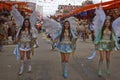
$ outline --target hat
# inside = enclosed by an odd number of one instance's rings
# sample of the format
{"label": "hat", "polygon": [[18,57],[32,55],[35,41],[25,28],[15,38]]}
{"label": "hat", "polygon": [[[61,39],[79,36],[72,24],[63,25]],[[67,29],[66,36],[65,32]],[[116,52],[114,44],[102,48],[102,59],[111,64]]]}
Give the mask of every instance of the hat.
{"label": "hat", "polygon": [[110,16],[106,16],[106,19],[110,20],[112,18]]}

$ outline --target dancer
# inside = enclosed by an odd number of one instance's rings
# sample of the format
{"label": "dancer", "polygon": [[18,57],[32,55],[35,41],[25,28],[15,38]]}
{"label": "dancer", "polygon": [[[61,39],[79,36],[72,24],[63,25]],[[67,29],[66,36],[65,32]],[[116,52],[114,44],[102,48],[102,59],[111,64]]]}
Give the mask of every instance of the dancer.
{"label": "dancer", "polygon": [[66,18],[65,20],[58,22],[53,19],[49,18],[45,18],[43,22],[43,28],[45,28],[50,35],[51,33],[51,36],[52,40],[56,40],[57,41],[56,45],[57,43],[56,48],[57,46],[58,50],[61,54],[61,58],[62,74],[64,78],[67,78],[68,77],[67,68],[67,67],[69,60],[70,54],[73,53],[73,52],[76,48],[76,43],[75,45],[77,38],[77,30],[76,30],[79,25],[76,20],[76,18],[72,17],[68,17],[70,18]]}
{"label": "dancer", "polygon": [[50,50],[54,50],[56,48],[57,44],[57,40],[55,40],[51,39],[51,43],[52,41],[51,45],[52,49]]}
{"label": "dancer", "polygon": [[[105,53],[106,55],[106,74],[109,75],[110,75],[110,53],[115,46],[119,49],[118,42],[117,43],[117,38],[114,31],[112,27],[112,22],[110,18],[108,16],[106,19],[105,14],[101,7],[97,9],[96,13],[99,12],[99,14],[96,14],[100,16],[96,18],[99,23],[99,20],[103,20],[101,22],[101,24],[99,24],[100,28],[99,27],[98,32],[96,29],[97,34],[96,39],[95,37],[94,43],[96,47],[96,50],[98,50],[100,55],[99,63],[98,68],[98,76],[102,77],[100,76],[102,76],[102,69],[101,69],[103,62]],[[101,16],[102,14],[102,18]]]}
{"label": "dancer", "polygon": [[[37,22],[36,17],[33,17],[35,15],[34,11],[33,13],[30,18],[31,19],[25,18],[25,20],[22,16],[22,14],[21,16],[19,12],[14,6],[13,9],[11,12],[11,14],[14,18],[17,23],[19,28],[17,33],[16,36],[16,41],[18,44],[19,55],[18,53],[16,53],[19,57],[20,55],[20,70],[18,74],[21,75],[22,75],[24,70],[24,65],[25,57],[26,55],[28,66],[28,72],[31,72],[32,68],[31,63],[31,52],[33,56],[34,53],[34,48],[33,50],[34,46],[35,43],[37,38],[37,34],[35,33],[37,33],[35,28],[34,25],[36,20]],[[34,20],[33,22],[32,20],[33,18]],[[32,19],[31,18],[32,16]]]}
{"label": "dancer", "polygon": [[69,21],[65,21],[63,24],[62,32],[61,30],[57,36],[58,37],[59,35],[60,39],[59,42],[57,46],[57,47],[61,54],[61,58],[62,72],[63,77],[66,78],[68,77],[67,68],[67,67],[69,60],[70,53],[74,52],[73,51],[73,47],[75,47],[73,45],[75,44],[72,44],[72,41],[77,38],[77,37],[74,32],[70,27],[70,25]]}
{"label": "dancer", "polygon": [[31,50],[33,46],[36,39],[37,38],[35,38],[31,35],[33,34],[32,31],[30,24],[30,23],[29,19],[25,19],[23,23],[23,25],[18,36],[17,40],[19,45],[20,59],[20,70],[19,75],[21,75],[23,73],[24,69],[24,64],[25,56],[26,56],[28,63],[28,72],[31,72],[32,67],[31,64]]}

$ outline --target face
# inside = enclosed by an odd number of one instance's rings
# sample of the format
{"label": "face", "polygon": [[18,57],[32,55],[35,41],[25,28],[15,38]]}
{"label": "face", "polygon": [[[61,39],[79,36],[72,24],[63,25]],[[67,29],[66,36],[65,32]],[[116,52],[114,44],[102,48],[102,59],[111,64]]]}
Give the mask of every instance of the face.
{"label": "face", "polygon": [[105,25],[107,27],[111,26],[110,25],[110,20],[106,20]]}
{"label": "face", "polygon": [[38,22],[37,21],[36,26],[41,26],[40,22]]}
{"label": "face", "polygon": [[65,29],[69,29],[70,25],[69,22],[65,22],[64,27],[65,25]]}
{"label": "face", "polygon": [[29,21],[27,19],[25,22],[25,26],[28,27],[29,25]]}

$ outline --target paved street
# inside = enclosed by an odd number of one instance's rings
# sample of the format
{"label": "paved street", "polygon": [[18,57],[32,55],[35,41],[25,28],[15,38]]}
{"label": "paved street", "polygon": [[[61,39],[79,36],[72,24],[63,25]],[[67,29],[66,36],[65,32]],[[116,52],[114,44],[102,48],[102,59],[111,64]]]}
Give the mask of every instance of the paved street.
{"label": "paved street", "polygon": [[[43,40],[41,35],[39,35],[39,41],[40,47],[35,50],[35,54],[32,58],[32,71],[31,73],[27,73],[27,68],[25,68],[24,74],[20,76],[18,76],[19,66],[19,61],[17,61],[14,54],[13,53],[13,48],[14,50],[15,45],[5,45],[4,48],[3,52],[0,52],[0,80],[65,80],[62,76],[61,73],[61,72],[60,53],[57,50],[51,51],[51,47],[49,43],[48,45],[45,40]],[[94,47],[91,41],[89,40],[88,40],[85,42],[83,42],[80,38],[77,42],[77,48],[76,53],[73,57],[71,54],[70,61],[68,67],[68,73],[69,71],[68,77],[66,80],[120,80],[120,51],[113,51],[111,54],[111,67],[110,65],[111,71],[111,75],[109,76],[107,76],[105,72],[106,66],[105,59],[104,61],[104,65],[102,66],[103,72],[103,77],[101,77],[101,78],[97,76],[97,71],[99,54],[97,53],[96,57],[95,58],[91,60],[87,60],[87,58],[90,54],[94,48]]]}

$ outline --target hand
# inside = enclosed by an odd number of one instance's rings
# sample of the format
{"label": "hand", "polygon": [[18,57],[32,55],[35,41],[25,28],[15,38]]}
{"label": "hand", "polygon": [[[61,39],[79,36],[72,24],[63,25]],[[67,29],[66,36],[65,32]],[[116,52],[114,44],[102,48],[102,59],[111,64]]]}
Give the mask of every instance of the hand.
{"label": "hand", "polygon": [[72,53],[72,56],[76,55],[75,54],[75,49]]}
{"label": "hand", "polygon": [[19,42],[19,39],[17,37],[15,40],[15,43]]}
{"label": "hand", "polygon": [[98,47],[98,45],[95,45],[95,49],[99,48]]}
{"label": "hand", "polygon": [[36,38],[33,38],[31,41],[31,45],[33,46],[35,44],[36,40]]}

